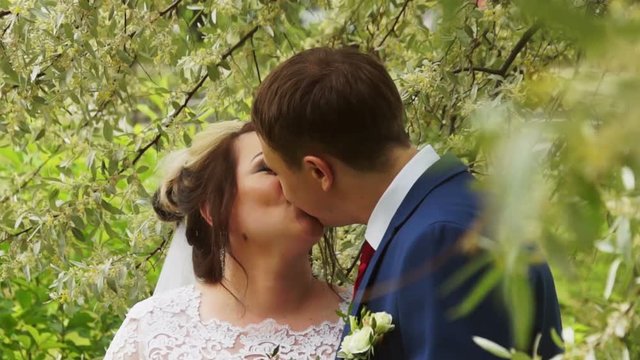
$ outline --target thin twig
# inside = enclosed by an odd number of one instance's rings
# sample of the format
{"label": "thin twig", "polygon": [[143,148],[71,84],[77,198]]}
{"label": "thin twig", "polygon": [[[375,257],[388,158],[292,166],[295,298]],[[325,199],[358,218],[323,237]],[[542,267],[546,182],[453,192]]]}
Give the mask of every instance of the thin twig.
{"label": "thin twig", "polygon": [[252,88],[254,86],[248,78],[244,71],[237,62],[233,56],[230,59],[230,60],[237,69],[237,72],[239,72],[241,76],[243,82],[248,88]]}
{"label": "thin twig", "polygon": [[[182,0],[176,0],[176,1],[163,10],[161,10],[155,18],[151,19],[147,25],[147,27],[155,22],[173,10],[180,4]],[[131,40],[136,34],[137,36],[138,32],[139,31],[133,31],[129,34],[128,35]]]}
{"label": "thin twig", "polygon": [[296,52],[296,50],[294,46],[287,35],[286,32],[284,32],[282,33],[287,42],[290,47],[292,51]]}
{"label": "thin twig", "polygon": [[[195,94],[203,85],[207,78],[206,74],[199,81],[193,89],[188,93],[180,107],[174,111],[168,120],[166,126],[170,125],[173,121],[186,107],[188,103]],[[130,165],[135,165],[147,150],[153,146],[157,145],[162,135],[163,134],[159,133],[150,142],[140,149],[138,151],[136,156]],[[122,174],[128,167],[123,167],[117,174]]]}
{"label": "thin twig", "polygon": [[442,63],[442,62],[448,55],[450,51],[454,44],[454,41],[451,41],[451,42],[447,48],[445,52],[441,58],[434,63]]}
{"label": "thin twig", "polygon": [[260,71],[257,59],[255,48],[253,41],[253,36],[250,41],[251,41],[252,49],[252,53],[255,66],[259,82],[260,83],[262,82],[261,77]]}
{"label": "thin twig", "polygon": [[8,30],[11,26],[11,22],[10,21],[8,25],[7,23],[7,25],[3,30],[1,36],[0,34],[0,38],[4,38],[5,35]]}
{"label": "thin twig", "polygon": [[536,23],[527,30],[516,44],[503,64],[499,69],[492,69],[484,67],[469,67],[456,69],[451,72],[455,74],[465,71],[472,71],[483,72],[498,75],[502,77],[505,77],[510,67],[515,60],[518,55],[524,48],[527,43],[540,28],[540,23]]}
{"label": "thin twig", "polygon": [[160,17],[162,17],[177,8],[177,6],[183,1],[181,0],[176,0],[166,8],[159,13]]}
{"label": "thin twig", "polygon": [[502,76],[503,75],[500,69],[494,69],[482,67],[464,67],[466,68],[461,68],[453,70],[452,73],[456,74],[465,71],[470,71],[481,72],[498,75]]}
{"label": "thin twig", "polygon": [[[59,150],[60,146],[60,144],[53,152],[53,154],[40,164],[32,174],[19,185],[13,195],[15,195],[27,186],[39,173],[42,169],[51,159],[57,155],[57,151]],[[11,195],[7,195],[0,199],[0,204],[4,204],[7,200],[11,198]]]}
{"label": "thin twig", "polygon": [[353,259],[351,264],[348,267],[345,272],[346,277],[347,276],[350,276],[351,273],[355,267],[358,263],[362,254],[363,248],[363,246],[361,246],[357,256]]}
{"label": "thin twig", "polygon": [[33,226],[30,227],[25,229],[20,231],[20,232],[13,234],[10,235],[13,237],[17,237],[32,230],[35,227]]}
{"label": "thin twig", "polygon": [[505,76],[509,68],[517,56],[522,50],[526,44],[540,28],[540,23],[536,23],[528,29],[516,44],[510,53],[507,59],[503,65],[500,70],[504,77]]}
{"label": "thin twig", "polygon": [[382,46],[386,40],[390,35],[392,33],[395,31],[395,28],[398,23],[400,18],[401,18],[405,11],[407,7],[407,6],[411,0],[406,0],[403,5],[399,13],[396,17],[394,21],[394,22],[389,30],[385,35],[378,45],[378,48]]}
{"label": "thin twig", "polygon": [[156,254],[162,250],[163,250],[166,245],[167,241],[167,238],[163,238],[163,239],[160,245],[157,247],[151,252],[146,256],[144,261],[136,265],[136,269],[140,267],[142,264],[142,263],[146,262],[150,259]]}

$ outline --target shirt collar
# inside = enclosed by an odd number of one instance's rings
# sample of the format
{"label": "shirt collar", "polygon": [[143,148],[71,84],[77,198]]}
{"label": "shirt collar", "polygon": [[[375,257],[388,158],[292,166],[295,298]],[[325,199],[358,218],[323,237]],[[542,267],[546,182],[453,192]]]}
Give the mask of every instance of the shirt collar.
{"label": "shirt collar", "polygon": [[396,176],[378,201],[368,221],[365,236],[366,241],[375,249],[378,247],[394,215],[411,188],[422,174],[439,159],[438,155],[430,145],[427,145],[414,156],[402,169]]}

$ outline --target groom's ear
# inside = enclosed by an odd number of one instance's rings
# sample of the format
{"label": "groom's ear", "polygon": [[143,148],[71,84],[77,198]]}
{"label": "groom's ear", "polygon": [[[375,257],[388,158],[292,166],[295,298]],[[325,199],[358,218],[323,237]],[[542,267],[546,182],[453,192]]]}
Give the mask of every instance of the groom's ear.
{"label": "groom's ear", "polygon": [[200,213],[202,217],[209,225],[210,226],[212,226],[212,218],[211,216],[209,204],[206,202],[204,202],[200,204]]}
{"label": "groom's ear", "polygon": [[319,157],[309,155],[303,158],[303,167],[306,172],[310,173],[313,178],[318,182],[323,191],[328,191],[333,184],[334,180],[334,176],[333,169],[329,162]]}

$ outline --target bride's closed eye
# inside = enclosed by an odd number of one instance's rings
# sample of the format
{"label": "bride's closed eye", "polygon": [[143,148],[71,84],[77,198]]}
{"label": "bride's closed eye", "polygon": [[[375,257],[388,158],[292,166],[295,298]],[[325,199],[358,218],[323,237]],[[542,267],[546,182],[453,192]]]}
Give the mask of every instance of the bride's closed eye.
{"label": "bride's closed eye", "polygon": [[265,172],[269,174],[276,175],[276,173],[263,162],[265,161],[261,161],[258,165],[257,168],[257,172]]}

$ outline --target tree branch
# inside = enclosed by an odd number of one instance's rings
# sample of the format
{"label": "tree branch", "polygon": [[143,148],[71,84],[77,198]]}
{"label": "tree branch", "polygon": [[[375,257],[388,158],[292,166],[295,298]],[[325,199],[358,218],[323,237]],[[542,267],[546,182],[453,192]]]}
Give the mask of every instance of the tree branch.
{"label": "tree branch", "polygon": [[[203,76],[193,89],[187,94],[187,96],[181,105],[171,116],[167,124],[167,126],[185,109],[188,103],[195,94],[203,85],[206,80],[207,76]],[[260,27],[256,26],[250,31],[231,48],[226,52],[224,53],[220,62],[215,66],[220,66],[220,63],[225,60],[238,48],[244,44],[247,40],[251,38]],[[150,148],[158,143],[161,137],[161,134],[157,134],[152,141],[139,150],[131,165],[136,164],[145,152]],[[41,164],[40,166],[28,180],[19,186],[18,190],[24,188],[35,176],[46,163],[48,160]],[[103,111],[108,102],[105,101],[93,117],[94,118]],[[8,195],[0,200],[0,204],[4,203],[9,197]],[[127,169],[124,167],[117,173],[120,174],[122,173]],[[172,6],[177,6],[181,1],[175,1]],[[58,54],[54,60],[55,61],[62,54]],[[24,232],[22,231],[14,235],[16,236],[21,234]],[[44,75],[44,71],[37,75],[40,76]],[[130,65],[130,66],[134,65],[136,58]],[[162,11],[167,12],[168,8]],[[25,232],[30,230],[28,228]]]}
{"label": "tree branch", "polygon": [[498,75],[502,77],[505,77],[510,67],[515,60],[518,55],[524,48],[527,43],[540,28],[540,23],[536,23],[527,30],[516,44],[503,64],[499,69],[492,69],[484,67],[469,67],[456,69],[451,72],[455,74],[465,71],[472,71],[483,72]]}
{"label": "tree branch", "polygon": [[[11,22],[9,22],[5,28],[3,30],[1,36],[0,34],[0,38],[4,38],[5,35],[8,30],[11,26]],[[7,15],[9,14],[5,14],[5,16]]]}
{"label": "tree branch", "polygon": [[[199,81],[193,89],[189,91],[183,102],[178,109],[175,110],[170,116],[165,126],[166,127],[170,125],[173,121],[186,107],[188,103],[195,94],[203,85],[207,79],[207,75],[204,75]],[[140,159],[148,149],[157,144],[161,138],[162,134],[159,132],[150,142],[140,149],[138,151],[135,157],[131,163],[131,166],[135,165]],[[126,166],[119,170],[118,174],[121,174],[129,168]]]}
{"label": "tree branch", "polygon": [[465,71],[472,71],[481,72],[498,75],[503,76],[503,75],[500,69],[493,69],[482,67],[465,67],[467,68],[462,68],[453,70],[452,73],[456,74]]}
{"label": "tree branch", "polygon": [[166,8],[164,10],[160,11],[159,15],[160,17],[164,16],[170,12],[176,9],[178,5],[183,1],[181,0],[176,0]]}
{"label": "tree branch", "polygon": [[[202,87],[208,77],[205,74],[199,81],[193,89],[188,93],[180,107],[174,111],[168,120],[165,126],[170,125],[177,116],[186,108],[188,103],[198,90]],[[255,26],[235,44],[223,54],[220,61],[216,66],[220,66],[222,62],[231,56],[235,50],[239,48],[256,33],[260,26]],[[136,156],[132,162],[118,171],[118,174],[122,174],[130,166],[135,165],[146,151],[154,145],[158,143],[161,137],[161,134],[157,134],[151,142],[146,145],[137,152]],[[8,238],[1,241],[7,240],[10,238],[14,238],[29,232],[35,228],[32,226],[22,230],[14,234],[10,234]]]}
{"label": "tree branch", "polygon": [[[164,126],[168,127],[181,112],[187,107],[188,103],[197,92],[205,83],[209,75],[204,75],[192,89],[187,94],[180,107],[173,112],[167,120]],[[215,65],[218,67],[229,57],[248,40],[252,38],[259,28],[259,26],[255,26],[234,45],[223,54],[220,61]],[[153,139],[153,140],[140,149],[131,163],[121,169],[118,174],[122,173],[128,168],[126,167],[135,165],[148,149],[157,144],[161,137],[161,133],[158,133]]]}
{"label": "tree branch", "polygon": [[399,21],[399,20],[405,12],[408,5],[411,0],[406,0],[403,5],[399,13],[396,17],[394,21],[394,22],[389,30],[385,35],[378,45],[378,48],[382,46],[386,40],[390,35],[392,33],[395,31],[395,28]]}
{"label": "tree branch", "polygon": [[505,76],[509,68],[517,56],[522,50],[526,44],[540,28],[540,23],[536,23],[527,30],[516,44],[510,53],[507,59],[503,65],[500,70],[503,76]]}
{"label": "tree branch", "polygon": [[163,250],[167,243],[167,238],[163,238],[163,239],[159,246],[157,247],[145,257],[144,261],[137,264],[136,265],[136,269],[138,269],[143,263],[148,261],[156,254],[162,250]]}
{"label": "tree branch", "polygon": [[262,82],[261,77],[260,71],[257,59],[255,48],[253,41],[253,38],[251,38],[252,52],[254,62],[258,78],[260,84]]}

